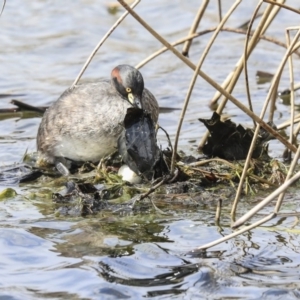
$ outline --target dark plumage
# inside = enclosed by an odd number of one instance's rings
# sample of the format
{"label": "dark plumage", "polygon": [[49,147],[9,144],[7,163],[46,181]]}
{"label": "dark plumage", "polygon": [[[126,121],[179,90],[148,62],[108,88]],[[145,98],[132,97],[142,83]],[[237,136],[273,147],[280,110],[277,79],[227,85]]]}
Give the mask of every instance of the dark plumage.
{"label": "dark plumage", "polygon": [[[199,119],[206,127],[210,131],[210,136],[202,149],[204,154],[210,157],[218,157],[230,160],[240,160],[246,158],[253,138],[253,131],[250,129],[246,129],[240,125],[237,125],[230,120],[222,121],[220,116],[218,113],[214,112],[211,119]],[[273,138],[263,129],[261,129],[252,156],[254,159],[262,156],[267,157],[267,147],[264,146],[266,142]],[[275,129],[277,127],[273,124],[269,124]]]}
{"label": "dark plumage", "polygon": [[135,107],[127,108],[127,113],[124,120],[124,129],[118,141],[118,150],[124,162],[129,166],[131,170],[149,180],[156,178],[168,173],[168,168],[163,158],[163,154],[157,144],[155,124],[154,124],[150,115],[141,109]]}
{"label": "dark plumage", "polygon": [[143,78],[140,72],[134,68],[128,65],[120,65],[112,70],[111,76],[111,80],[105,80],[92,83],[82,84],[66,90],[54,104],[45,112],[38,130],[37,139],[37,145],[39,156],[39,163],[44,162],[52,164],[56,164],[59,162],[66,164],[66,159],[77,162],[91,161],[96,162],[117,150],[117,141],[123,129],[122,125],[128,108],[133,106],[141,108],[150,114],[154,124],[158,119],[159,108],[157,101],[150,91],[145,88]]}

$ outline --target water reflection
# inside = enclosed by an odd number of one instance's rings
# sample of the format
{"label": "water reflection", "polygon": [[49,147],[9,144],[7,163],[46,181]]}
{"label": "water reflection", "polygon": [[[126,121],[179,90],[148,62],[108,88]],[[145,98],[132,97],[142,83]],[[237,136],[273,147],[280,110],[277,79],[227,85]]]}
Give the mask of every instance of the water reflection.
{"label": "water reflection", "polygon": [[[199,289],[204,298],[213,295],[217,298],[236,297],[243,297],[245,292],[254,299],[267,295],[275,297],[296,295],[296,289],[300,288],[297,279],[299,275],[299,251],[300,247],[297,227],[290,231],[284,230],[282,219],[273,220],[272,223],[216,247],[204,254],[191,256],[186,252],[221,236],[214,225],[207,226],[214,217],[213,208],[178,216],[160,216],[156,214],[129,216],[100,214],[95,218],[54,218],[52,204],[41,199],[27,200],[20,195],[16,198],[0,203],[1,227],[0,231],[2,292],[12,289],[16,290],[16,295],[29,295],[33,297],[44,297],[48,292],[60,298],[75,297],[97,299],[100,295],[112,299],[118,297],[148,297],[173,295],[174,299],[184,296],[190,298],[199,295]],[[230,233],[229,221],[223,220],[224,233]]]}

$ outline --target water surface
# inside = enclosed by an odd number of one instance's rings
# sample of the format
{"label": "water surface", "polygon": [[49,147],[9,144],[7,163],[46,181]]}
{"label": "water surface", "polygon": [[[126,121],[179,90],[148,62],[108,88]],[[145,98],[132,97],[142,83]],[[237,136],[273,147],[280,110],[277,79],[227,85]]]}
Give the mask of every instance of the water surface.
{"label": "water surface", "polygon": [[[283,208],[283,214],[263,226],[209,250],[205,257],[186,255],[190,250],[231,232],[229,214],[233,192],[224,205],[220,229],[214,223],[215,203],[202,203],[200,198],[191,197],[198,205],[163,207],[169,215],[151,214],[101,214],[86,218],[57,217],[50,195],[52,188],[46,183],[42,190],[39,184],[11,186],[18,192],[18,196],[0,202],[0,299],[141,299],[147,297],[161,299],[294,299],[300,298],[299,283],[299,226],[298,222],[299,200],[297,193],[289,194]],[[40,106],[50,105],[74,80],[90,52],[123,11],[111,15],[107,8],[108,1],[40,1],[8,1],[0,21],[0,80],[0,93],[13,95],[0,98],[0,108],[12,107],[10,100],[16,98],[29,104]],[[133,19],[129,16],[107,41],[92,62],[82,80],[108,78],[112,67],[124,63],[135,65],[162,46]],[[181,108],[193,73],[171,53],[165,53],[141,69],[146,85],[156,96],[161,106]],[[199,5],[198,1],[142,1],[136,11],[163,36],[170,41],[175,41],[186,35]],[[4,165],[20,162],[25,151],[34,152],[40,116],[18,114],[0,119],[0,162]],[[212,113],[207,105],[216,91],[199,77],[183,125],[179,148],[196,156],[195,149],[205,130],[197,118],[209,118]],[[204,64],[202,69],[221,84],[243,52],[244,36],[222,32]],[[285,50],[268,42],[262,42],[250,57],[248,69],[254,110],[259,114],[268,91],[269,83],[257,84],[255,76],[257,69],[275,73]],[[298,15],[288,11],[281,11],[266,34],[285,41],[285,27],[299,25]],[[228,27],[237,27],[250,18],[256,4],[244,1],[228,22]],[[160,115],[160,122],[173,140],[180,111]],[[216,3],[212,1],[198,30],[214,27],[218,21]],[[189,57],[196,63],[211,35],[206,35],[194,41]],[[225,111],[236,122],[251,126],[251,120],[229,102]],[[289,118],[289,106],[278,101],[275,120],[278,125]],[[246,103],[244,80],[242,75],[232,95]],[[281,156],[283,147],[274,141],[269,153],[275,157]],[[249,197],[239,208],[239,215],[254,205]],[[288,69],[283,74],[280,86],[283,90],[289,86]],[[299,81],[299,58],[295,57],[295,77]],[[272,210],[271,205],[256,218],[260,218]],[[287,3],[297,8],[298,2],[294,0]],[[165,145],[165,138],[161,133],[160,142]],[[223,7],[224,11],[229,8],[227,3]],[[0,184],[1,190],[7,186]]]}

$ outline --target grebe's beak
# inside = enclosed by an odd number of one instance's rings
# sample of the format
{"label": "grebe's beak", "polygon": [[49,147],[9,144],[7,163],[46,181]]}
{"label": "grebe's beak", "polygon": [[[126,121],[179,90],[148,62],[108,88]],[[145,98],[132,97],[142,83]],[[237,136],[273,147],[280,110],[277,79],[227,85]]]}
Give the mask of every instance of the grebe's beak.
{"label": "grebe's beak", "polygon": [[131,104],[135,107],[142,109],[141,101],[139,97],[132,94],[133,93],[128,93],[128,99]]}

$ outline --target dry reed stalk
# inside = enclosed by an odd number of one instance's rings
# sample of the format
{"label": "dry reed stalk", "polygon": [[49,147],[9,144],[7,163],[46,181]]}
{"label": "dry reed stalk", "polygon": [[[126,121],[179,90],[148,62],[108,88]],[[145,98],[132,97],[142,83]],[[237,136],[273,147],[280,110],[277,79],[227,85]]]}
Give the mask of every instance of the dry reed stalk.
{"label": "dry reed stalk", "polygon": [[[289,140],[292,145],[295,141],[295,139],[293,134],[294,124],[292,121],[294,120],[295,112],[295,101],[294,82],[294,75],[293,64],[292,53],[288,58],[289,73],[290,79],[290,93],[291,113],[291,118],[290,135]],[[289,47],[291,43],[290,38],[290,30],[288,27],[286,30],[286,35],[287,47]],[[300,30],[300,26],[299,29],[297,30]],[[289,154],[291,154],[290,151]]]}
{"label": "dry reed stalk", "polygon": [[[287,141],[277,132],[267,124],[251,111],[244,105],[229,93],[213,80],[205,73],[201,70],[197,73],[206,81],[216,89],[220,91],[227,98],[244,112],[251,118],[252,118],[271,134],[281,142],[287,147],[294,152],[296,152],[296,147],[292,145]],[[137,21],[157,39],[173,53],[185,63],[194,71],[197,67],[188,59],[184,56],[177,50],[173,47],[152,28],[135,12],[122,0],[117,0]]]}
{"label": "dry reed stalk", "polygon": [[[277,187],[278,187],[278,185],[271,182],[267,180],[249,172],[248,171],[247,176],[248,176],[252,179],[256,180],[256,181],[261,183],[262,184],[266,184],[270,186]],[[222,176],[226,176],[227,178],[231,175],[227,174],[215,173],[211,171],[208,171],[193,167],[189,168],[192,170],[194,170],[203,174],[207,174],[208,175],[213,173],[216,176],[214,177],[221,178]],[[243,170],[235,167],[231,168],[237,172]],[[237,175],[239,176],[238,173]]]}
{"label": "dry reed stalk", "polygon": [[[274,200],[274,198],[278,196],[282,193],[296,181],[300,178],[300,171],[298,171],[295,175],[286,180],[281,186],[271,193],[271,194],[258,204],[236,221],[232,226],[232,228],[236,228],[242,225],[248,220],[251,218],[258,212],[268,204],[272,201]],[[300,151],[300,146],[299,146],[297,151],[293,160],[293,166],[295,166],[299,157]],[[292,170],[288,172],[292,175]],[[277,211],[273,212],[276,213],[279,211],[275,212]],[[280,205],[278,205],[279,209]]]}
{"label": "dry reed stalk", "polygon": [[[293,134],[295,141],[298,134],[299,134],[300,128],[300,123],[299,123],[296,128]],[[296,117],[293,122],[295,123],[300,122],[300,119],[296,119]],[[291,125],[291,120],[290,123]]]}
{"label": "dry reed stalk", "polygon": [[218,0],[218,8],[219,18],[219,22],[221,22],[222,18],[222,11],[221,0]]}
{"label": "dry reed stalk", "polygon": [[[281,69],[280,74],[276,75],[278,76],[277,79],[276,84],[274,88],[274,92],[272,96],[272,100],[271,102],[269,116],[268,120],[271,121],[273,121],[274,115],[276,104],[275,105],[277,98],[277,93],[280,80],[281,74],[283,70],[282,71]],[[296,44],[294,48],[291,53],[292,53],[298,49],[300,47]],[[299,43],[300,45],[300,42]],[[275,78],[275,75],[274,76]]]}
{"label": "dry reed stalk", "polygon": [[295,46],[292,52],[293,53],[297,51],[297,50],[300,46],[300,40]]}
{"label": "dry reed stalk", "polygon": [[218,202],[216,210],[215,220],[218,225],[220,221],[221,210],[222,206],[222,199],[219,199]]}
{"label": "dry reed stalk", "polygon": [[[264,33],[269,26],[271,21],[275,18],[277,11],[273,14],[271,14],[273,9],[274,8],[270,5],[269,5],[266,10],[265,10],[259,23],[258,26],[255,31],[252,35],[253,37],[252,41],[249,46],[248,53],[249,56],[254,49],[258,41],[258,37],[264,34]],[[233,77],[236,72],[241,73],[244,59],[243,55],[235,66],[234,70],[228,75],[224,82],[229,81],[229,82],[234,79]],[[271,18],[273,19],[269,19],[269,15]]]}
{"label": "dry reed stalk", "polygon": [[[292,124],[291,123],[291,122],[296,123],[300,122],[300,114],[297,114],[294,118],[294,120],[289,120],[277,126],[278,131],[279,130],[284,129]],[[295,137],[296,136],[297,128],[294,133]]]}
{"label": "dry reed stalk", "polygon": [[[207,249],[232,238],[238,235],[254,228],[270,220],[276,216],[281,206],[283,199],[285,190],[294,182],[300,178],[300,172],[297,173],[292,177],[295,168],[300,155],[300,146],[299,146],[296,153],[288,173],[284,184],[265,199],[253,208],[246,214],[241,218],[234,223],[232,227],[236,228],[242,225],[265,206],[272,201],[275,197],[279,196],[273,213],[255,223],[248,226],[242,229],[213,242],[202,246],[196,249],[199,250],[197,251]],[[297,33],[292,43],[288,43],[287,56],[290,56],[293,51],[295,47],[297,39]],[[294,89],[292,77],[294,76],[290,72],[291,80],[291,89]],[[272,82],[275,86],[276,79]],[[295,118],[292,116],[292,120]]]}
{"label": "dry reed stalk", "polygon": [[[258,12],[259,8],[260,10],[261,5],[258,5],[255,10],[251,19],[249,22],[247,32],[245,43],[244,52],[244,71],[245,75],[246,93],[248,101],[248,105],[250,110],[253,111],[253,108],[251,98],[249,83],[248,69],[247,60],[247,51],[250,37],[250,33],[253,25],[253,23],[257,16]],[[256,126],[256,124],[254,120],[253,121],[254,129]]]}
{"label": "dry reed stalk", "polygon": [[[192,167],[197,167],[203,165],[204,165],[210,162],[220,162],[228,166],[234,170],[239,171],[237,172],[242,171],[242,168],[235,165],[224,159],[216,158],[212,158],[210,159],[204,160],[188,164],[188,166],[193,168],[193,169],[197,170],[198,169]],[[267,180],[249,172],[248,171],[246,175],[256,180],[261,183],[271,186],[277,187],[278,185],[271,182]]]}
{"label": "dry reed stalk", "polygon": [[[233,204],[231,212],[231,215],[234,216],[241,193],[244,180],[246,176],[248,167],[250,163],[250,161],[255,145],[257,137],[259,133],[260,127],[259,123],[255,130],[249,150],[245,163],[244,167],[240,180],[236,195]],[[260,116],[262,120],[264,116],[268,105],[274,92],[274,87],[278,85],[279,77],[280,76],[274,76],[272,83],[262,109]],[[276,74],[280,75],[285,64],[288,58],[291,54],[294,46],[295,45],[300,34],[300,29],[295,36],[292,42],[289,46]]]}
{"label": "dry reed stalk", "polygon": [[[259,132],[260,127],[255,125],[257,124],[254,121],[254,128],[257,128],[256,129],[252,138],[251,144],[247,155],[242,173],[240,179],[238,187],[232,207],[231,211],[231,215],[233,219],[234,218],[237,207],[238,202],[242,191],[245,178],[246,178],[248,169],[256,143]],[[245,42],[244,53],[243,57],[244,59],[244,66],[246,86],[246,90],[247,94],[248,102],[250,108],[252,111],[252,106],[249,87],[247,69],[247,56],[248,58],[247,52],[249,40],[249,34],[251,31],[253,23],[260,8],[263,2],[261,1],[260,1],[255,10],[249,23],[247,34]],[[265,109],[263,109],[263,111],[260,117],[263,119],[266,108],[267,108],[268,102],[266,101],[264,105]]]}
{"label": "dry reed stalk", "polygon": [[298,9],[296,9],[290,6],[276,2],[277,1],[268,0],[264,0],[264,2],[275,5],[280,6],[282,8],[284,8],[293,12],[300,14],[300,10]]}
{"label": "dry reed stalk", "polygon": [[272,90],[270,87],[270,89],[272,92],[270,106],[269,116],[268,120],[271,121],[273,120],[275,109],[275,102],[276,104],[278,86],[280,81],[280,79],[282,72],[287,60],[289,55],[290,55],[300,47],[300,43],[296,41],[299,39],[299,30],[293,41],[293,47],[291,47],[290,51],[286,51],[286,53],[281,62],[280,66],[277,71],[273,78],[272,83]]}
{"label": "dry reed stalk", "polygon": [[[269,5],[264,12],[260,21],[256,29],[253,34],[252,38],[248,46],[246,60],[254,49],[257,44],[259,40],[259,36],[264,34],[271,22],[275,17],[278,11],[277,7],[273,8],[273,6]],[[234,71],[229,74],[223,83],[222,86],[226,83],[229,82],[228,86],[226,87],[226,91],[231,94],[238,80],[243,69],[244,63],[244,53],[236,65]],[[228,96],[224,96],[216,111],[221,114],[228,100]],[[198,148],[202,148],[206,141],[209,133],[208,130],[201,140],[199,144]],[[257,6],[261,5],[263,1],[261,0]],[[211,103],[212,106],[216,103]],[[280,0],[283,1],[285,0]]]}
{"label": "dry reed stalk", "polygon": [[195,252],[202,250],[202,251],[217,245],[221,243],[231,239],[241,234],[259,226],[265,223],[275,217],[276,215],[275,213],[271,213],[271,214],[260,220],[254,223],[239,230],[225,236],[212,242],[206,244],[199,247],[192,251],[191,250],[192,253]]}
{"label": "dry reed stalk", "polygon": [[[216,30],[216,27],[215,27],[208,29],[195,33],[190,36],[186,37],[180,39],[170,44],[174,47],[183,43],[188,40],[192,40],[193,39],[212,32]],[[139,63],[136,67],[138,69],[142,67],[148,63],[155,58],[169,50],[167,47],[163,47],[155,52]],[[264,36],[259,37],[260,39],[273,43],[282,47],[286,48],[285,44],[271,37],[262,35]],[[221,29],[222,32],[230,32],[240,34],[247,34],[247,31],[243,29],[239,29],[231,28],[226,27]],[[296,52],[296,56],[297,54],[300,58],[300,54]],[[228,83],[230,82],[230,78],[228,78]],[[218,92],[221,97],[222,93]],[[252,33],[249,34],[252,36]],[[214,102],[213,99],[212,102]]]}
{"label": "dry reed stalk", "polygon": [[0,14],[0,18],[1,17],[4,10],[6,4],[6,0],[4,0]]}
{"label": "dry reed stalk", "polygon": [[[298,161],[300,154],[300,146],[299,146],[297,151],[292,162],[285,180],[285,182],[290,179],[293,173],[298,162]],[[277,201],[276,206],[274,210],[274,213],[278,213],[282,203],[285,194],[284,190],[279,196]]]}
{"label": "dry reed stalk", "polygon": [[[106,40],[111,34],[125,18],[128,14],[127,10],[116,22],[107,32],[100,41],[94,49],[88,58],[77,77],[76,78],[71,87],[72,89],[78,83],[83,74],[87,68],[89,64],[99,49]],[[131,8],[133,8],[142,0],[137,0],[132,4]]]}
{"label": "dry reed stalk", "polygon": [[[294,89],[295,92],[297,90],[300,89],[300,83],[296,83],[298,84],[295,84]],[[295,53],[297,52],[293,52],[293,54]]]}
{"label": "dry reed stalk", "polygon": [[[248,169],[254,148],[255,148],[256,141],[259,134],[260,127],[261,126],[257,125],[255,130],[254,133],[251,143],[244,166],[239,182],[238,188],[236,193],[234,201],[232,206],[231,213],[232,218],[234,218],[237,207],[240,197],[245,179],[247,175]],[[264,106],[266,110],[268,103],[269,102],[265,102]]]}
{"label": "dry reed stalk", "polygon": [[[290,137],[290,143],[294,143],[296,140],[296,136],[294,136],[293,131],[294,122],[293,122],[295,114],[294,83],[294,76],[293,65],[292,54],[291,54],[288,59],[289,67],[290,82],[291,98],[291,116]],[[290,167],[287,175],[285,181],[289,179],[292,175],[296,166],[298,159],[295,158],[300,156],[299,155],[300,147],[298,147],[298,149],[293,161]],[[283,192],[279,195],[274,212],[278,213],[284,198],[285,193]],[[287,28],[286,33],[287,47],[290,47],[291,42],[290,39],[290,30],[291,29]],[[298,31],[299,32],[300,31],[300,27],[299,26]],[[290,151],[288,155],[291,155]]]}
{"label": "dry reed stalk", "polygon": [[174,171],[176,161],[178,142],[181,129],[184,118],[194,86],[198,77],[198,74],[206,57],[222,27],[223,27],[225,23],[237,7],[240,4],[241,0],[237,0],[231,7],[217,27],[208,43],[203,52],[199,60],[195,70],[188,89],[187,94],[185,98],[182,110],[180,116],[179,120],[175,137],[174,146],[174,150],[172,154],[171,169],[171,173],[175,172]]}
{"label": "dry reed stalk", "polygon": [[[200,22],[206,9],[209,2],[209,0],[204,0],[206,1],[203,1],[199,8],[199,9],[194,20],[189,32],[188,36],[190,36],[196,32]],[[191,40],[187,40],[184,45],[182,50],[182,54],[185,56],[188,56],[189,50],[192,43],[192,38]]]}
{"label": "dry reed stalk", "polygon": [[[257,212],[260,210],[270,202],[282,192],[286,190],[290,185],[300,178],[300,171],[299,171],[291,178],[261,202],[259,205],[255,206],[255,207],[240,219],[234,223],[232,227],[236,228],[240,226]],[[201,246],[192,251],[193,252],[199,251],[201,250],[205,250],[226,241],[241,234],[259,226],[263,224],[277,216],[278,215],[274,212],[260,220],[256,222],[230,234],[214,241]],[[248,218],[246,220],[245,217],[247,215]]]}

